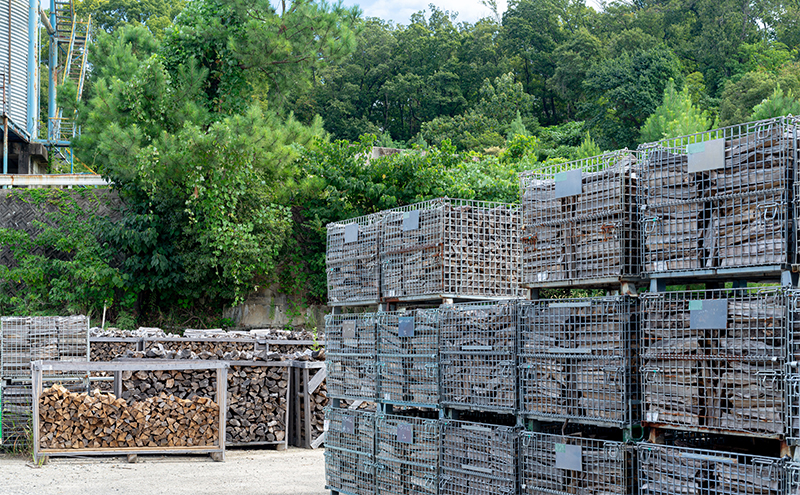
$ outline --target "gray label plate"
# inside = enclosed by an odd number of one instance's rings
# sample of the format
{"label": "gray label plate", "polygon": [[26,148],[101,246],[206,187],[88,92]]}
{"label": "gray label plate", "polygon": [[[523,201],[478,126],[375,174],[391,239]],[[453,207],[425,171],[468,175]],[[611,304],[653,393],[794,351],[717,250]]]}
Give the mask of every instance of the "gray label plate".
{"label": "gray label plate", "polygon": [[727,329],[727,321],[728,299],[709,299],[707,300],[700,300],[690,301],[689,307],[690,311],[690,329],[702,330]]}
{"label": "gray label plate", "polygon": [[580,169],[556,173],[555,178],[555,197],[560,198],[582,194],[582,170]]}
{"label": "gray label plate", "polygon": [[403,231],[407,231],[416,230],[419,228],[419,210],[413,210],[415,211],[403,212]]}
{"label": "gray label plate", "polygon": [[352,320],[342,322],[342,333],[343,339],[355,339],[356,335],[355,326],[356,322]]}
{"label": "gray label plate", "polygon": [[562,444],[555,444],[556,462],[556,468],[582,472],[582,446]]}
{"label": "gray label plate", "polygon": [[359,231],[359,227],[357,223],[352,223],[345,226],[345,230],[344,232],[345,236],[344,243],[350,243],[357,242],[358,238]]}
{"label": "gray label plate", "polygon": [[687,145],[688,163],[688,169],[689,173],[693,173],[724,168],[725,164],[725,138],[697,143]]}
{"label": "gray label plate", "polygon": [[399,317],[398,336],[401,337],[414,337],[414,317]]}
{"label": "gray label plate", "polygon": [[353,435],[355,434],[355,424],[354,417],[350,416],[344,416],[342,419],[342,429],[343,433]]}
{"label": "gray label plate", "polygon": [[413,437],[414,439],[413,430],[413,425],[408,423],[401,423],[403,422],[397,424],[397,441],[401,443],[409,444],[413,444]]}

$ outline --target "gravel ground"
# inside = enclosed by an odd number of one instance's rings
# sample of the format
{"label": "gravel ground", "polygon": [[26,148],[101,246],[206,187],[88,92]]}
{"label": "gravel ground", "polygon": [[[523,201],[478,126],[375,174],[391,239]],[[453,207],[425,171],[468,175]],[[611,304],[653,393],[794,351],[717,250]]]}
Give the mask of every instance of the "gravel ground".
{"label": "gravel ground", "polygon": [[96,495],[114,494],[137,495],[155,495],[159,494],[180,495],[230,494],[239,495],[322,495],[327,493],[324,488],[324,449],[310,450],[292,448],[283,452],[271,450],[227,450],[225,463],[212,462],[209,456],[141,456],[137,464],[128,464],[125,458],[86,458],[80,459],[54,458],[46,465],[36,469],[28,460],[0,455],[0,495]]}

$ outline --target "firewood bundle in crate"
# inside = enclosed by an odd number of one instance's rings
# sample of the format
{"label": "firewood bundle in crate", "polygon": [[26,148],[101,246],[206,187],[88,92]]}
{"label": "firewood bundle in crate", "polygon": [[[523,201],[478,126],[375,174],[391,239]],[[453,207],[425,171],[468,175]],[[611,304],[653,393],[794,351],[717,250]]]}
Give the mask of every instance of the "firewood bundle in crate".
{"label": "firewood bundle in crate", "polygon": [[646,424],[667,428],[710,431],[760,437],[781,438],[785,432],[785,413],[786,407],[784,374],[787,352],[787,295],[784,289],[773,287],[654,293],[642,297],[642,320],[641,377],[643,392],[644,419]]}
{"label": "firewood bundle in crate", "polygon": [[440,422],[436,419],[428,419],[405,416],[379,414],[376,418],[376,457],[377,471],[376,475],[377,493],[402,495],[407,494],[434,495],[438,493],[439,480],[438,475],[440,451]]}
{"label": "firewood bundle in crate", "polygon": [[[136,337],[91,337],[89,342],[90,350],[90,361],[111,361],[128,353],[139,350],[143,339]],[[113,377],[105,372],[92,372],[92,386],[106,392],[112,391],[113,387]]]}
{"label": "firewood bundle in crate", "polygon": [[325,456],[326,464],[326,488],[344,493],[356,495],[374,495],[375,488],[375,413],[348,409],[329,408],[326,415],[327,430]]}
{"label": "firewood bundle in crate", "polygon": [[379,299],[379,249],[382,225],[382,214],[379,213],[328,224],[327,233],[326,267],[329,305],[333,306],[359,304],[370,304],[377,303]]}
{"label": "firewood bundle in crate", "polygon": [[38,360],[87,361],[89,357],[88,319],[84,316],[72,316],[68,317],[0,317],[0,378],[10,379],[21,378],[30,378],[31,371],[30,362]]}
{"label": "firewood bundle in crate", "polygon": [[638,493],[642,495],[673,495],[677,493],[689,495],[717,494],[744,495],[776,495],[787,493],[785,484],[787,476],[785,460],[775,457],[751,455],[724,451],[646,443],[636,445],[638,464]]}
{"label": "firewood bundle in crate", "polygon": [[331,398],[372,401],[376,401],[377,352],[376,313],[361,313],[359,314],[349,314],[327,315],[325,319],[327,341],[326,354],[328,394]]}
{"label": "firewood bundle in crate", "polygon": [[790,198],[795,156],[798,144],[796,124],[788,118],[779,118],[742,124],[642,145],[641,190],[641,205],[643,230],[644,271],[650,274],[684,274],[699,270],[715,270],[719,273],[734,273],[744,268],[760,266],[778,274],[782,267],[791,262],[795,246],[791,246]]}
{"label": "firewood bundle in crate", "polygon": [[417,309],[416,310],[384,312],[379,313],[377,318],[378,346],[378,400],[382,403],[434,408],[439,406],[439,374],[438,370],[439,354],[439,309]]}
{"label": "firewood bundle in crate", "polygon": [[609,296],[595,298],[536,300],[519,303],[519,341],[520,413],[526,417],[548,421],[568,419],[575,422],[621,427],[631,426],[638,420],[638,371],[633,350],[638,339],[636,321],[638,306],[636,298],[625,296]]}
{"label": "firewood bundle in crate", "polygon": [[637,205],[638,185],[636,170],[637,164],[637,153],[623,150],[520,174],[522,217],[522,284],[527,287],[542,287],[560,285],[600,285],[638,278],[640,270],[639,250],[640,242]]}
{"label": "firewood bundle in crate", "polygon": [[380,254],[381,264],[381,296],[383,300],[418,300],[440,298],[500,299],[519,297],[518,270],[520,255],[518,235],[520,217],[518,208],[508,204],[441,198],[384,212],[384,228]]}
{"label": "firewood bundle in crate", "polygon": [[546,493],[570,493],[616,495],[626,495],[634,493],[635,461],[636,454],[633,448],[619,441],[596,438],[583,438],[581,431],[574,434],[552,434],[525,431],[519,434],[519,465],[520,493],[524,495]]}
{"label": "firewood bundle in crate", "polygon": [[518,304],[514,301],[486,303],[470,303],[441,306],[440,312],[440,403],[442,407],[513,414],[516,412],[517,394],[516,334],[518,317],[517,312]]}
{"label": "firewood bundle in crate", "polygon": [[517,481],[517,447],[519,430],[515,427],[449,420],[442,420],[441,424],[442,440],[439,495],[460,495],[466,493],[512,495],[516,493]]}

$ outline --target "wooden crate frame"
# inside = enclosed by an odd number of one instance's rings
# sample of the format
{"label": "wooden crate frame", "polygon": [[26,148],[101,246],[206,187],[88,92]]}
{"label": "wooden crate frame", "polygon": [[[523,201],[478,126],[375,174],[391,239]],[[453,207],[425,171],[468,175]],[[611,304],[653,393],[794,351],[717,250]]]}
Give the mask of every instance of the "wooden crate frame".
{"label": "wooden crate frame", "polygon": [[[213,360],[123,360],[111,362],[82,362],[36,361],[32,363],[33,447],[34,461],[38,463],[44,457],[104,456],[113,455],[165,454],[210,454],[215,461],[224,461],[227,405],[227,376],[229,365],[227,361]],[[218,432],[218,446],[178,447],[112,448],[76,449],[41,449],[39,443],[40,430],[39,408],[45,371],[76,372],[88,373],[92,371],[103,371],[115,374],[115,393],[121,389],[121,375],[123,371],[143,371],[194,370],[216,370],[216,402],[219,407]]]}
{"label": "wooden crate frame", "polygon": [[[293,446],[309,449],[316,449],[325,442],[327,432],[323,431],[316,439],[311,440],[311,423],[310,400],[312,396],[327,377],[327,369],[324,361],[292,361],[292,403],[294,408],[292,425],[289,429]],[[310,377],[310,369],[318,370],[314,376]],[[299,391],[301,382],[304,389],[303,393]],[[301,401],[303,406],[303,410],[301,414]]]}

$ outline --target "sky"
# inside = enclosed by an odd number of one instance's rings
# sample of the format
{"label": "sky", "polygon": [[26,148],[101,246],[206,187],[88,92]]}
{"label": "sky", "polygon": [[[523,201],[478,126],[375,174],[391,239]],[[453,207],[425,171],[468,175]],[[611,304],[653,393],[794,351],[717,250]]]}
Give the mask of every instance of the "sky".
{"label": "sky", "polygon": [[[457,21],[474,22],[484,17],[491,15],[490,9],[481,4],[480,0],[343,0],[345,6],[359,5],[364,13],[364,17],[377,17],[397,23],[407,25],[411,14],[423,10],[429,11],[428,6],[431,2],[440,9],[458,13]],[[507,0],[496,0],[501,14],[507,9]],[[588,0],[586,4],[599,10],[599,0]]]}

